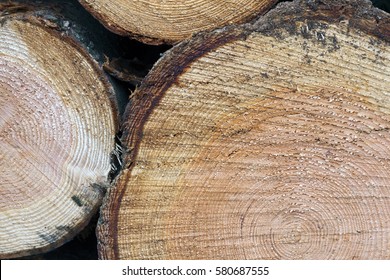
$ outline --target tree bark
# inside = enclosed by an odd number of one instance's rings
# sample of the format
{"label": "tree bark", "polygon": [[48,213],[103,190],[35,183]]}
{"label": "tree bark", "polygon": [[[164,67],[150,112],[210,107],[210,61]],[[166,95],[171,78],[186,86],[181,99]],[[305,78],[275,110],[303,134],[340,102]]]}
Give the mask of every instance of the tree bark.
{"label": "tree bark", "polygon": [[122,0],[108,1],[100,0],[94,1],[80,0],[78,1],[98,19],[110,30],[121,35],[133,37],[147,44],[160,44],[165,43],[172,44],[189,37],[194,33],[201,31],[214,29],[220,27],[231,24],[241,23],[252,19],[257,15],[262,14],[269,10],[278,0],[264,0],[224,1],[220,0],[214,1],[201,0],[191,1],[161,1],[157,0],[149,1],[136,1]]}
{"label": "tree bark", "polygon": [[115,147],[115,134],[117,130],[117,111],[112,89],[98,65],[76,41],[57,31],[58,27],[46,19],[36,16],[36,11],[29,11],[28,6],[6,4],[1,6],[0,49],[0,136],[1,156],[0,171],[0,258],[18,257],[47,251],[59,246],[77,234],[88,222],[91,216],[97,211],[108,183],[107,177],[111,168],[110,163],[111,152]]}
{"label": "tree bark", "polygon": [[136,92],[127,110],[122,141],[126,148],[126,165],[115,185],[109,192],[103,205],[98,233],[100,258],[107,259],[389,259],[390,255],[390,97],[390,15],[371,7],[370,2],[361,0],[341,1],[320,0],[283,3],[255,23],[201,34],[176,46],[158,62]]}

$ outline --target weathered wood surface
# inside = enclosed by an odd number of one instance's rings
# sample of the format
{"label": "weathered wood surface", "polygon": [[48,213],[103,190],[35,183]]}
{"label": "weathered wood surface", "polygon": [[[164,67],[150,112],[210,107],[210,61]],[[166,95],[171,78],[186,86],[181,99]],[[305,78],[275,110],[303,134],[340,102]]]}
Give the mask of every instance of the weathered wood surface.
{"label": "weathered wood surface", "polygon": [[22,5],[18,8],[10,4],[1,6],[0,47],[0,202],[0,258],[18,257],[50,250],[62,244],[76,235],[88,222],[91,216],[97,211],[108,183],[107,176],[110,170],[110,155],[115,146],[114,136],[117,130],[117,111],[112,90],[103,73],[87,52],[82,49],[78,43],[56,30],[56,25],[46,19],[34,16],[36,12],[30,12]]}
{"label": "weathered wood surface", "polygon": [[361,0],[341,1],[321,0],[283,3],[254,24],[228,28],[199,35],[176,46],[159,61],[136,92],[127,109],[122,142],[126,147],[126,164],[114,187],[109,191],[102,209],[98,230],[100,258],[107,259],[390,259],[390,57],[390,20],[388,14],[372,8],[370,2]]}

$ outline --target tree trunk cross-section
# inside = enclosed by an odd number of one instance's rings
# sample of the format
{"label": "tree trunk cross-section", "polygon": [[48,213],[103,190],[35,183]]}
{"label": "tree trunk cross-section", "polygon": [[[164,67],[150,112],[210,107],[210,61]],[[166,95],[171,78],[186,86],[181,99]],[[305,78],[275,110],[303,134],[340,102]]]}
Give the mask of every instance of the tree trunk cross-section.
{"label": "tree trunk cross-section", "polygon": [[389,45],[390,23],[389,15],[373,8],[368,1],[321,1],[283,3],[254,24],[220,30],[200,35],[178,45],[165,55],[146,78],[127,109],[123,140],[127,148],[127,165],[103,204],[101,224],[98,229],[100,258],[127,259],[390,259],[390,50]]}
{"label": "tree trunk cross-section", "polygon": [[0,258],[8,258],[42,252],[55,248],[71,238],[85,226],[100,204],[110,167],[110,154],[114,147],[114,138],[117,128],[116,104],[110,98],[112,91],[95,62],[72,40],[47,26],[39,19],[29,14],[1,16],[0,37],[0,154]]}
{"label": "tree trunk cross-section", "polygon": [[236,1],[214,0],[195,0],[191,1],[179,0],[168,0],[164,1],[156,0],[116,0],[112,1],[98,0],[94,1],[86,0],[79,0],[79,2],[97,18],[109,29],[114,32],[123,35],[130,36],[149,44],[174,43],[189,37],[196,32],[213,29],[230,24],[248,21],[257,15],[265,12],[277,2],[276,0],[246,0]]}

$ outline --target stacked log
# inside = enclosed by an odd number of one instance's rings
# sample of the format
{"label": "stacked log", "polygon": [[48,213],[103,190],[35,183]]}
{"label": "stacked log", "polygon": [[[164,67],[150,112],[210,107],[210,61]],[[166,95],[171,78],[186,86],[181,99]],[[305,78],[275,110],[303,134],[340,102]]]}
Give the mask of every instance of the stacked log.
{"label": "stacked log", "polygon": [[118,123],[116,108],[112,88],[95,62],[78,43],[58,32],[47,22],[27,12],[2,16],[0,32],[0,83],[1,99],[0,114],[1,118],[0,213],[0,258],[17,257],[47,251],[57,247],[74,237],[88,222],[92,215],[97,211],[108,183],[107,176],[111,169],[110,158],[115,146],[115,135]]}
{"label": "stacked log", "polygon": [[122,0],[108,1],[100,0],[96,1],[82,0],[78,1],[107,27],[110,31],[126,36],[130,36],[148,44],[160,44],[164,43],[171,44],[181,41],[200,31],[210,30],[227,25],[240,23],[248,21],[254,17],[267,11],[278,1],[275,0],[261,0],[227,1],[219,0],[209,1],[205,0],[185,1],[170,0],[164,1],[155,0],[151,1],[136,1]]}

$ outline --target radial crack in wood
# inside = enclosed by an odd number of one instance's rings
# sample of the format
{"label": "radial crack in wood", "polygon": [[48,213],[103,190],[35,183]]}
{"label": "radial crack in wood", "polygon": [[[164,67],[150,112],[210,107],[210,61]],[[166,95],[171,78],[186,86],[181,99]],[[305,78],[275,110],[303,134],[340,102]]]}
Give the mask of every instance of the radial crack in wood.
{"label": "radial crack in wood", "polygon": [[86,52],[81,49],[77,43],[47,26],[43,21],[28,14],[15,14],[1,17],[0,40],[0,168],[0,258],[15,257],[47,251],[62,244],[71,238],[85,226],[100,204],[107,182],[107,176],[110,170],[110,154],[115,144],[114,138],[117,128],[117,115],[115,102],[110,98],[113,93],[102,72]]}
{"label": "radial crack in wood", "polygon": [[174,43],[189,37],[194,33],[201,31],[213,29],[227,25],[245,22],[270,9],[278,0],[245,0],[241,1],[205,0],[184,1],[172,0],[163,1],[157,0],[148,1],[140,0],[117,0],[111,1],[97,0],[95,1],[83,0],[78,1],[108,28],[112,31],[119,34],[133,37],[148,44]]}
{"label": "radial crack in wood", "polygon": [[230,28],[200,35],[173,48],[152,70],[136,93],[127,111],[123,141],[128,150],[126,167],[103,205],[101,222],[98,228],[100,258],[118,259],[390,259],[390,80],[389,15],[373,8],[368,1],[323,1],[298,1],[281,5],[253,25]]}

